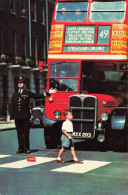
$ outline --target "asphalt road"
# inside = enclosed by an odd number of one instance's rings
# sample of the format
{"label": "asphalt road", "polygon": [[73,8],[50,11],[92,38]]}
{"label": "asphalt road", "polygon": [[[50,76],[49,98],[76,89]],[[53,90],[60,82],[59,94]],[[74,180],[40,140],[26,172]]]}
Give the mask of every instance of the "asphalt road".
{"label": "asphalt road", "polygon": [[91,195],[128,195],[128,153],[114,152],[111,150],[107,150],[103,152],[99,151],[99,148],[95,147],[89,147],[84,143],[77,143],[76,148],[76,152],[79,159],[84,161],[84,165],[78,165],[73,163],[70,151],[66,151],[62,158],[68,162],[64,164],[60,164],[56,163],[56,159],[59,149],[50,150],[45,147],[43,135],[43,129],[31,129],[30,138],[31,150],[31,154],[28,156],[32,156],[36,158],[36,162],[28,162],[27,159],[28,155],[25,154],[16,154],[17,146],[17,136],[15,130],[7,131],[0,132],[0,195],[84,195],[82,194]]}

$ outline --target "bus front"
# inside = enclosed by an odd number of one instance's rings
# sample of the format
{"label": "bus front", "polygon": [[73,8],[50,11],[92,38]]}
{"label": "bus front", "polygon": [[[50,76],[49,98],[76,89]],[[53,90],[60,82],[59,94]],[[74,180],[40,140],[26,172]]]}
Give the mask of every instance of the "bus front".
{"label": "bus front", "polygon": [[[104,132],[101,134],[97,132],[98,126],[100,126],[101,117],[105,112],[108,116],[117,106],[118,100],[120,105],[124,105],[127,104],[126,98],[127,94],[125,88],[127,85],[127,81],[122,91],[122,98],[119,97],[119,93],[114,86],[115,78],[118,79],[123,75],[123,73],[128,71],[127,56],[128,24],[127,26],[128,14],[127,8],[128,6],[128,0],[117,1],[89,0],[84,1],[68,0],[60,0],[56,2],[51,28],[49,44],[48,62],[47,91],[51,88],[56,88],[58,92],[51,94],[52,95],[46,99],[44,117],[43,115],[45,142],[47,147],[51,147],[55,144],[56,145],[60,142],[61,126],[64,119],[63,111],[69,107],[72,107],[74,116],[74,137],[81,138],[95,138],[96,135],[103,135],[100,140],[104,139]],[[104,82],[105,79],[113,81],[111,85],[114,90],[109,91],[107,82]],[[125,98],[125,104],[121,103]],[[105,91],[103,90],[103,86],[105,87]],[[90,118],[86,118],[87,114]],[[119,67],[125,67],[123,69]],[[105,131],[102,128],[101,131]]]}

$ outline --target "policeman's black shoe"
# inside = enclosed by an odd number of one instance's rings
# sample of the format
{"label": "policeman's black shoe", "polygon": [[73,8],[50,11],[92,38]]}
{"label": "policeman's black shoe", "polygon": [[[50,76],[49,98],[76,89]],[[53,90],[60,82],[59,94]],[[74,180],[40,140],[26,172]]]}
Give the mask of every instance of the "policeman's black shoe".
{"label": "policeman's black shoe", "polygon": [[18,149],[18,151],[16,151],[16,154],[24,153],[24,150],[22,149]]}
{"label": "policeman's black shoe", "polygon": [[26,155],[27,154],[30,154],[30,150],[25,150]]}

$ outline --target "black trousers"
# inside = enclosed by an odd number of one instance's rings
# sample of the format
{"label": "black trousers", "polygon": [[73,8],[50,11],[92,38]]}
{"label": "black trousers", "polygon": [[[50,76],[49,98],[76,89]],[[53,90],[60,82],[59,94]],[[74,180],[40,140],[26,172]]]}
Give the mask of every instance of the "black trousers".
{"label": "black trousers", "polygon": [[30,128],[30,119],[28,118],[24,119],[15,119],[15,123],[17,132],[17,136],[18,140],[19,149],[24,150],[29,150],[30,144],[29,140]]}

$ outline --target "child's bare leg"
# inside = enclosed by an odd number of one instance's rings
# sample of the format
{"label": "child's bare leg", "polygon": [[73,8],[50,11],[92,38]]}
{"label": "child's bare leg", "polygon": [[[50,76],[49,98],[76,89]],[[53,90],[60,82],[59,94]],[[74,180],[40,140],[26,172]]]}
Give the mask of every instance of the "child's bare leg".
{"label": "child's bare leg", "polygon": [[81,161],[77,159],[75,151],[75,148],[73,147],[71,147],[71,153],[73,157],[74,161],[74,163],[78,163],[83,164],[83,162],[81,162]]}
{"label": "child's bare leg", "polygon": [[63,151],[64,153],[64,148],[62,147],[59,152],[58,157],[59,158],[61,158]]}
{"label": "child's bare leg", "polygon": [[64,148],[62,147],[59,152],[57,159],[57,161],[55,162],[60,163],[65,163],[65,161],[61,159],[61,157],[64,151]]}
{"label": "child's bare leg", "polygon": [[71,153],[73,157],[73,159],[77,159],[75,151],[75,148],[73,147],[71,147]]}

